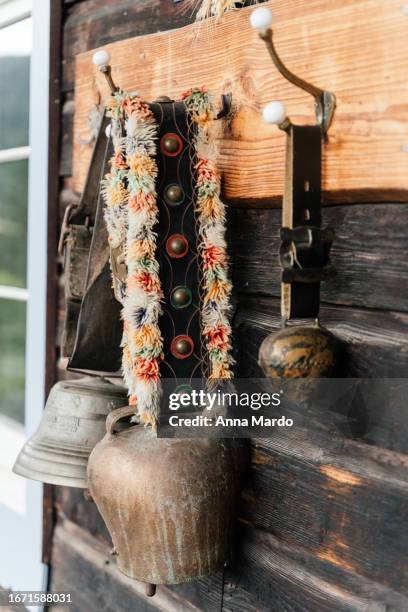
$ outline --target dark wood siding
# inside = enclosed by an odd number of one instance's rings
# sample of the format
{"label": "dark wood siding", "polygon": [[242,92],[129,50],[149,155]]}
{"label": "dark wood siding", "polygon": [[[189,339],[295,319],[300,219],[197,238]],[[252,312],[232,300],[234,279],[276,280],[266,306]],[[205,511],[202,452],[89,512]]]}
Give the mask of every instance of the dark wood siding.
{"label": "dark wood siding", "polygon": [[[56,487],[47,496],[47,517],[55,516],[51,548],[51,588],[72,591],[75,611],[136,610],[253,612],[258,611],[408,611],[408,531],[406,524],[408,513],[408,418],[405,406],[375,406],[371,414],[354,414],[354,425],[340,427],[334,414],[313,413],[311,419],[290,435],[278,432],[273,439],[252,441],[252,468],[242,496],[239,527],[233,563],[223,573],[185,585],[160,587],[155,598],[147,599],[141,585],[124,577],[116,568],[109,536],[94,504],[85,498],[82,490]],[[323,287],[321,321],[345,342],[344,368],[346,376],[377,377],[406,377],[408,366],[408,324],[407,206],[399,203],[353,204],[339,203],[324,209],[324,222],[338,231],[332,257],[339,273]],[[262,338],[279,326],[279,276],[277,255],[280,211],[272,208],[254,208],[241,201],[229,207],[228,226],[232,271],[235,288],[235,349],[241,376],[255,376],[259,371],[257,352]],[[78,196],[71,191],[72,121],[75,103],[74,80],[74,58],[77,53],[127,37],[180,27],[192,20],[192,15],[170,0],[64,0],[63,9],[61,81],[58,85],[61,106],[60,119],[59,220],[67,203]],[[62,281],[59,277],[58,322],[63,318]],[[56,262],[54,239],[49,259]],[[67,375],[58,367],[59,378]]]}

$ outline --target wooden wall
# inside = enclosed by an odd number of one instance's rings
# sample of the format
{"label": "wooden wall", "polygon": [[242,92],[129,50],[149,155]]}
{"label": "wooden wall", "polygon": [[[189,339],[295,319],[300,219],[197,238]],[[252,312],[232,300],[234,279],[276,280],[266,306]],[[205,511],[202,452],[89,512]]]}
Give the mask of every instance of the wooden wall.
{"label": "wooden wall", "polygon": [[[335,415],[319,414],[296,430],[296,437],[278,431],[272,439],[260,439],[252,442],[252,468],[243,493],[234,562],[221,574],[176,587],[159,587],[155,598],[145,598],[142,586],[117,572],[109,538],[95,505],[85,499],[82,490],[57,487],[47,490],[47,516],[54,516],[50,545],[51,588],[73,592],[74,610],[91,612],[100,610],[266,612],[271,611],[408,611],[408,435],[408,414],[405,406],[383,406],[372,412],[357,409],[339,425]],[[383,377],[406,377],[408,370],[408,284],[407,241],[408,206],[389,201],[359,204],[339,202],[324,209],[324,223],[335,226],[337,236],[332,255],[339,274],[322,288],[322,322],[345,342],[345,373],[350,376]],[[65,205],[74,198],[72,172],[74,92],[74,55],[123,38],[179,27],[190,22],[193,16],[171,0],[65,0],[62,4],[63,45],[60,87],[60,195],[54,206],[60,221]],[[256,375],[259,341],[279,324],[279,275],[277,258],[280,211],[272,208],[253,208],[248,201],[229,206],[228,231],[237,308],[234,320],[236,354],[241,375]],[[63,316],[62,279],[60,275],[58,316],[59,326]],[[61,367],[57,376],[65,376]]]}

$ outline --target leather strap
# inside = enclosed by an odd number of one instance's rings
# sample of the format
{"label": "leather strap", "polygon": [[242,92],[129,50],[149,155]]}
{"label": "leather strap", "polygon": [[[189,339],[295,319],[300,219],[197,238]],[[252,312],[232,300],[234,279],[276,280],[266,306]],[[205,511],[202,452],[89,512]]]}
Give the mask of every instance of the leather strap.
{"label": "leather strap", "polygon": [[[201,329],[200,288],[200,272],[197,242],[196,220],[194,208],[195,195],[194,186],[196,182],[195,169],[196,161],[194,143],[194,128],[188,120],[186,108],[184,102],[152,102],[151,107],[159,126],[159,143],[157,159],[159,174],[157,186],[159,214],[157,256],[160,268],[159,273],[164,294],[163,309],[164,313],[159,322],[164,342],[164,359],[161,364],[161,374],[163,378],[201,378],[206,368],[206,354],[202,347]],[[183,257],[173,258],[169,256],[166,245],[170,237],[176,235],[184,236],[188,243],[188,252]],[[172,351],[172,344],[175,338],[181,336],[188,336],[194,344],[193,354],[185,359],[177,358]],[[183,308],[177,308],[172,305],[172,292],[178,287],[186,287],[191,293],[191,304]],[[178,155],[168,156],[163,151],[163,141],[168,134],[174,134],[181,139],[182,147]],[[166,190],[171,185],[177,185],[181,187],[184,197],[182,202],[176,205],[166,202]]]}
{"label": "leather strap", "polygon": [[94,163],[98,165],[99,177],[96,182],[96,169],[92,169],[93,180],[87,182],[87,191],[83,199],[87,202],[83,210],[89,211],[96,204],[95,219],[86,270],[84,286],[84,293],[76,325],[76,332],[75,341],[68,365],[68,369],[79,371],[89,371],[116,374],[120,370],[121,362],[121,351],[120,346],[122,334],[121,306],[115,298],[113,291],[109,261],[109,250],[108,237],[104,217],[104,202],[100,187],[100,181],[109,169],[109,160],[113,152],[111,142],[105,138],[105,148],[101,147],[94,159]]}
{"label": "leather strap", "polygon": [[78,206],[68,206],[64,218],[60,243],[64,251],[65,289],[66,308],[61,343],[61,352],[63,357],[70,357],[73,353],[77,337],[78,319],[80,314],[82,302],[88,282],[87,276],[88,264],[93,236],[99,234],[94,229],[97,212],[101,176],[103,172],[108,149],[108,140],[106,136],[106,128],[109,123],[109,118],[104,116],[101,123],[93,151],[84,189]]}
{"label": "leather strap", "polygon": [[287,135],[285,191],[283,201],[283,218],[281,236],[280,260],[282,269],[281,302],[281,310],[283,319],[302,318],[317,318],[319,313],[320,299],[320,281],[332,273],[333,269],[329,265],[329,253],[334,234],[332,230],[321,230],[321,164],[322,136],[320,126],[297,126],[291,125],[288,129]]}
{"label": "leather strap", "polygon": [[106,131],[107,127],[110,123],[110,118],[104,114],[101,123],[93,151],[81,199],[77,208],[75,208],[70,218],[70,224],[78,224],[83,225],[87,224],[87,217],[89,217],[90,226],[94,225],[98,202],[101,174],[103,170],[104,162],[108,145],[108,139],[106,135]]}

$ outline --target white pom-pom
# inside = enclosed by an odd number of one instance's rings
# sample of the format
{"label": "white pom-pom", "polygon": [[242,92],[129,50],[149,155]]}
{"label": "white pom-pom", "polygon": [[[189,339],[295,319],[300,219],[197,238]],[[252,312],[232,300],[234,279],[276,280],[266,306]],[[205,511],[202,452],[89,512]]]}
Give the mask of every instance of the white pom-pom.
{"label": "white pom-pom", "polygon": [[108,51],[104,50],[96,51],[93,55],[93,64],[98,67],[100,68],[109,65],[110,59],[110,55]]}
{"label": "white pom-pom", "polygon": [[267,104],[262,111],[263,119],[266,123],[275,124],[279,125],[283,123],[286,118],[286,112],[285,107],[280,101],[274,101]]}
{"label": "white pom-pom", "polygon": [[264,7],[260,7],[251,12],[250,18],[250,26],[261,34],[265,34],[270,27],[273,19],[272,12],[269,8]]}
{"label": "white pom-pom", "polygon": [[108,139],[109,139],[111,134],[112,128],[111,124],[108,124],[105,130],[105,134]]}

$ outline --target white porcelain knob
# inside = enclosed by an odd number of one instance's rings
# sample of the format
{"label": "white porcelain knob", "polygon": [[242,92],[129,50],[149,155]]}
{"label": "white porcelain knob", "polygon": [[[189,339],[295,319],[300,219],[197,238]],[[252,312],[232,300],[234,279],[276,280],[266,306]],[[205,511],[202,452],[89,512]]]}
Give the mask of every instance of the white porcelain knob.
{"label": "white porcelain knob", "polygon": [[275,124],[279,125],[283,123],[286,118],[286,112],[284,104],[278,101],[274,101],[267,104],[263,109],[262,113],[263,119],[266,123]]}
{"label": "white porcelain knob", "polygon": [[105,130],[105,134],[108,139],[109,139],[109,138],[111,134],[112,127],[111,124],[108,124]]}
{"label": "white porcelain knob", "polygon": [[93,55],[93,64],[98,67],[100,68],[106,66],[108,66],[110,62],[110,55],[108,51],[104,50],[96,51]]}
{"label": "white porcelain knob", "polygon": [[251,12],[250,18],[250,24],[253,29],[257,31],[261,34],[265,34],[270,27],[272,23],[273,18],[272,11],[268,8],[264,7],[260,7]]}

